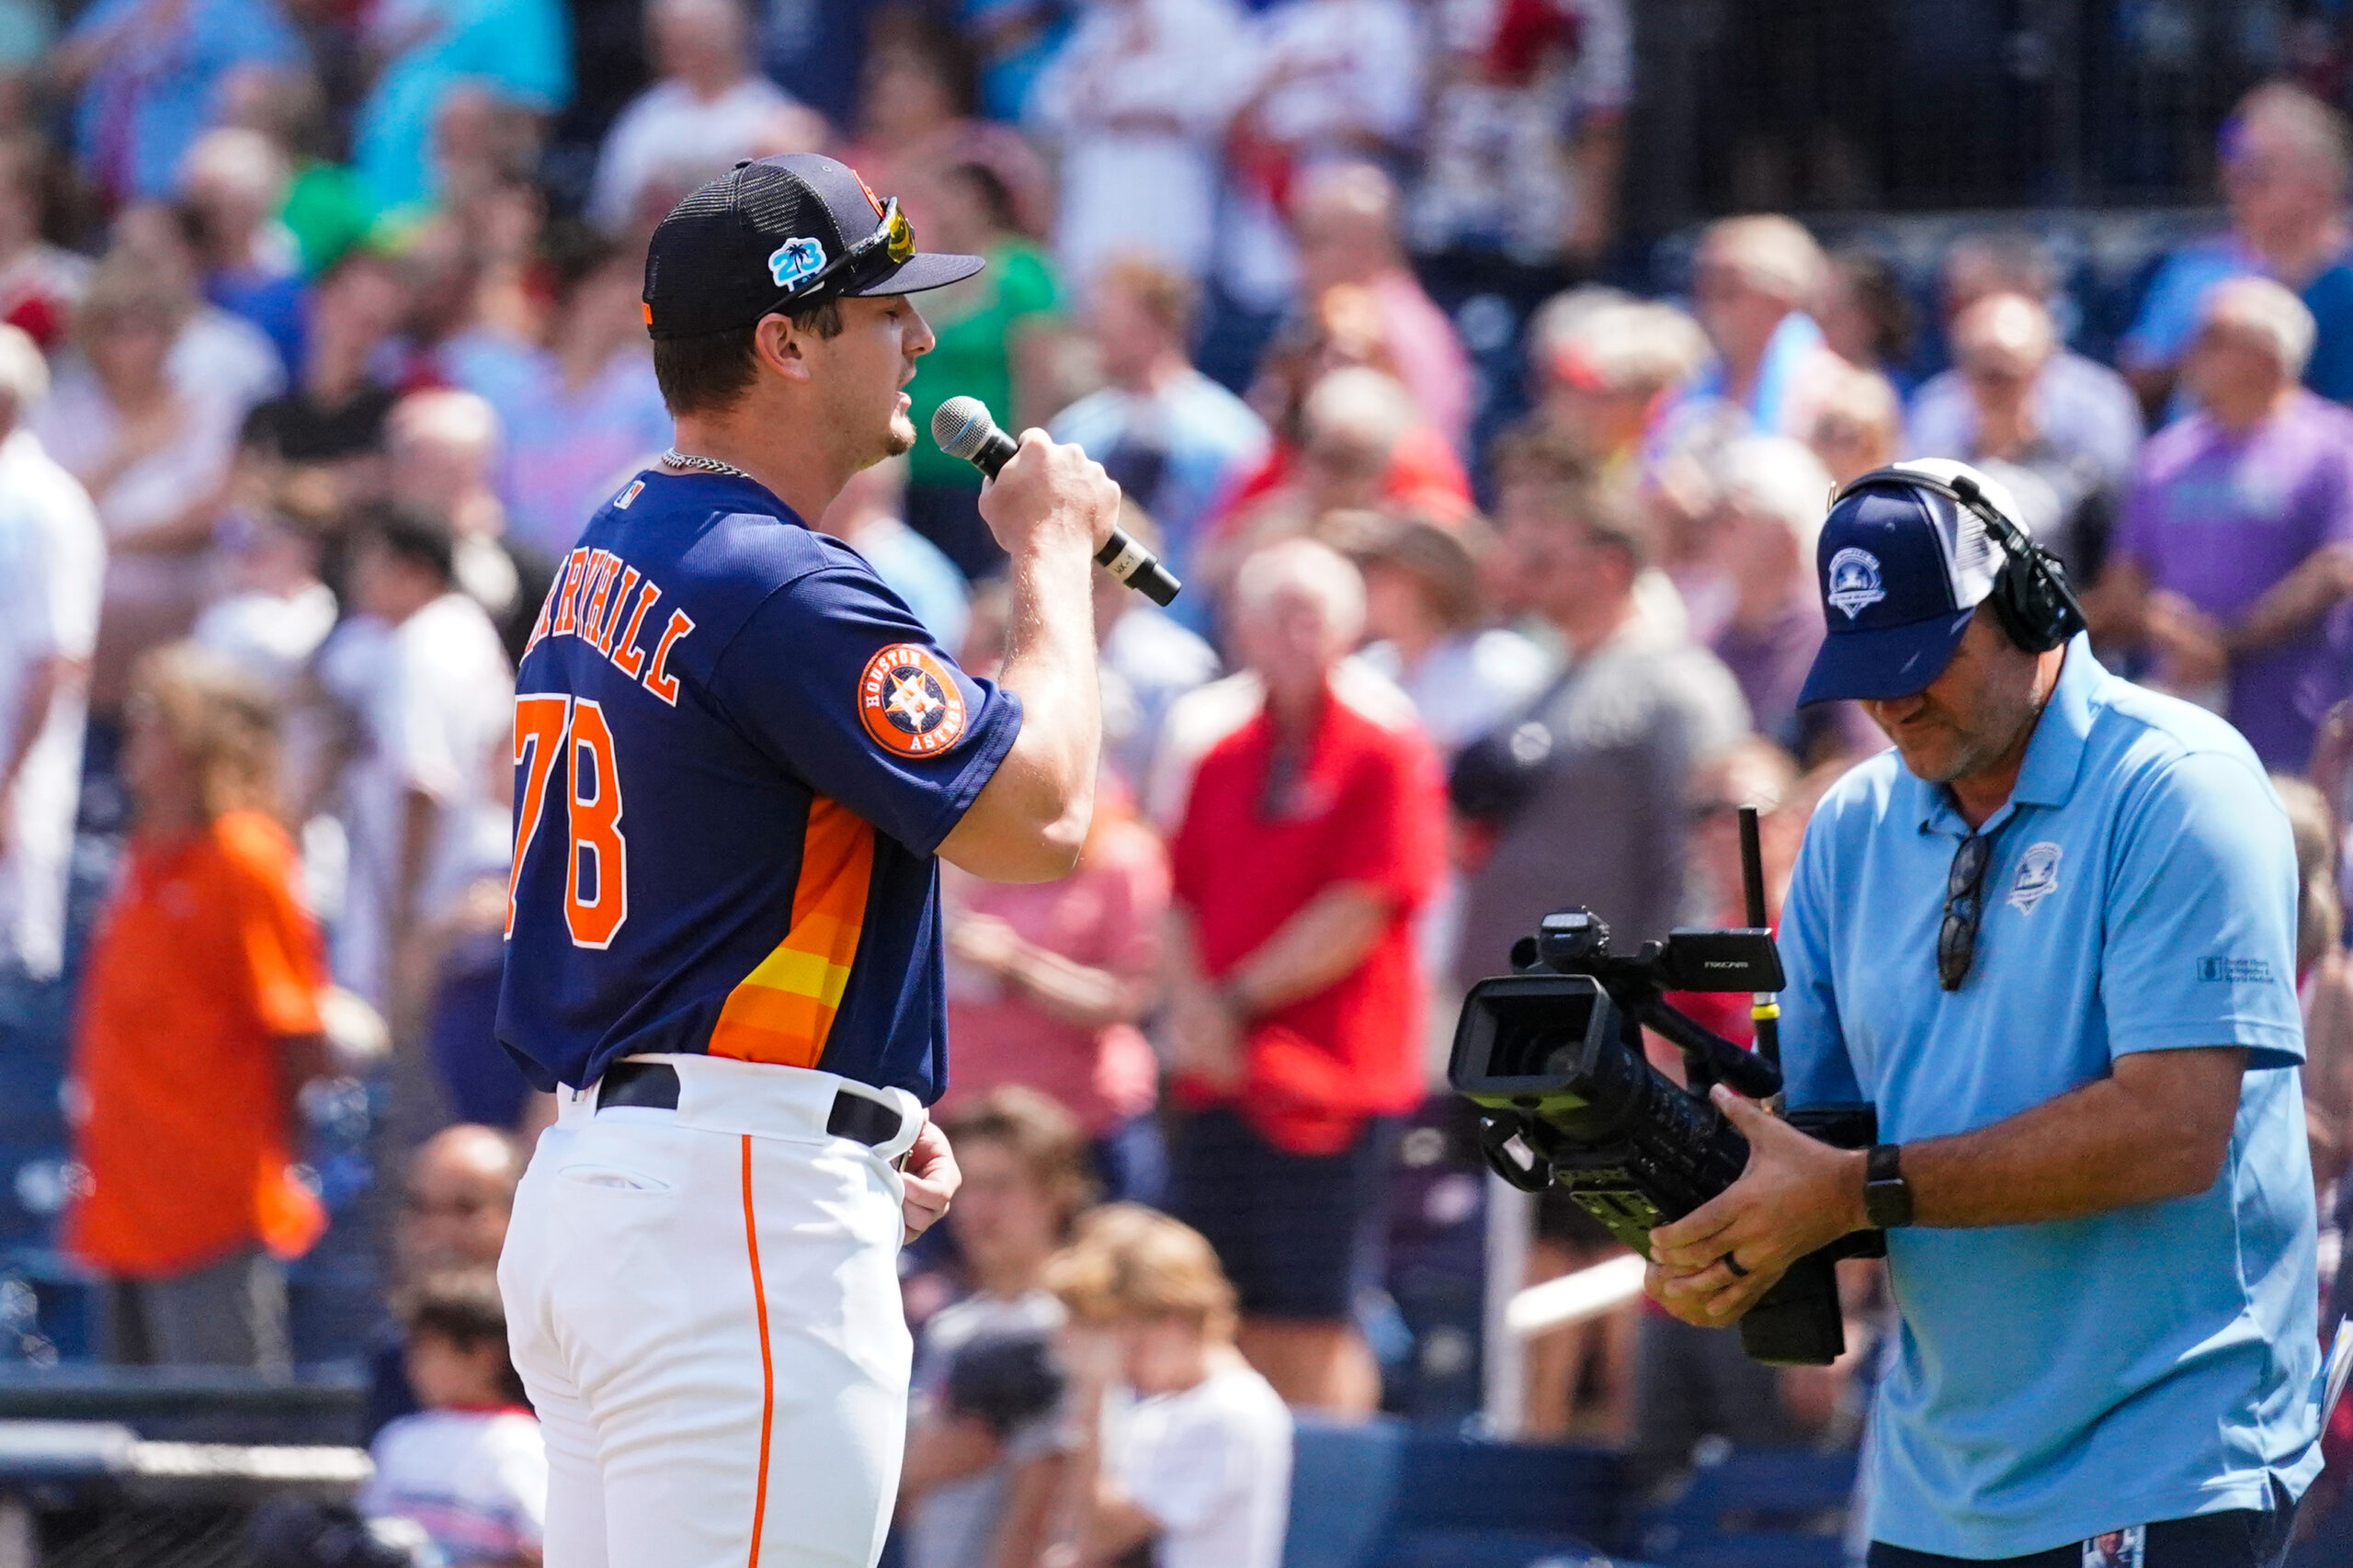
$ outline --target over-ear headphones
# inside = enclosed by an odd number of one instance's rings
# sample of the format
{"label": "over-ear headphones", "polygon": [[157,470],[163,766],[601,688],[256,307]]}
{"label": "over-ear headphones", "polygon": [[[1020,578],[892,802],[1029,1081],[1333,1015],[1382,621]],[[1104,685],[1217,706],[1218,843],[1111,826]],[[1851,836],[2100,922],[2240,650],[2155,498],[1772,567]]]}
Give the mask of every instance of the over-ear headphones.
{"label": "over-ear headphones", "polygon": [[1978,517],[2004,559],[1986,600],[2009,640],[2025,653],[2040,653],[2060,647],[2087,626],[2083,611],[2058,557],[2039,543],[1986,496],[1973,474],[1963,471],[1948,480],[1911,465],[1893,465],[1870,471],[1840,488],[1832,504],[1873,484],[1906,485],[1943,494]]}

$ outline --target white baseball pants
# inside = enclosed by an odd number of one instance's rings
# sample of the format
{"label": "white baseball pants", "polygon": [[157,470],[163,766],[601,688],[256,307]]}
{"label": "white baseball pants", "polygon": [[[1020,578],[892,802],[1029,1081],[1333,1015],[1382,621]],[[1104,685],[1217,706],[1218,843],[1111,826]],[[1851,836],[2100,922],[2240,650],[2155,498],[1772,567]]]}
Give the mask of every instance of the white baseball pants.
{"label": "white baseball pants", "polygon": [[518,1191],[499,1270],[513,1358],[544,1428],[550,1470],[545,1568],[872,1568],[881,1546],[901,1468],[911,1350],[896,1273],[904,1187],[892,1163],[912,1144],[923,1110],[906,1091],[848,1087],[902,1109],[902,1131],[878,1149],[825,1131],[843,1079],[824,1073],[699,1056],[663,1056],[681,1075],[677,1108],[595,1108],[595,1089],[563,1092],[559,1122],[540,1137]]}

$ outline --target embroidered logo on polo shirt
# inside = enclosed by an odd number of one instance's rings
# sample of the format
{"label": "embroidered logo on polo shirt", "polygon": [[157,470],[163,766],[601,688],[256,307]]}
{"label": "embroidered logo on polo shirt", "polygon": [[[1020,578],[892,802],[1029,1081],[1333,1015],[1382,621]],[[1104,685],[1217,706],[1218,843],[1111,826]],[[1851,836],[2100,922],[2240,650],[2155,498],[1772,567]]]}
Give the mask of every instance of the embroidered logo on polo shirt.
{"label": "embroidered logo on polo shirt", "polygon": [[902,643],[881,648],[869,661],[859,680],[858,696],[862,721],[870,739],[893,755],[919,757],[933,756],[953,747],[965,733],[967,714],[961,691],[952,672],[933,651],[916,644]]}
{"label": "embroidered logo on polo shirt", "polygon": [[1885,598],[1881,564],[1875,554],[1859,547],[1847,547],[1833,556],[1828,572],[1829,591],[1825,596],[1827,602],[1842,610],[1851,620],[1864,608]]}
{"label": "embroidered logo on polo shirt", "polygon": [[2062,846],[2044,840],[2030,846],[2022,856],[2006,901],[2013,907],[2030,915],[2039,902],[2058,890],[2058,869],[2063,853]]}

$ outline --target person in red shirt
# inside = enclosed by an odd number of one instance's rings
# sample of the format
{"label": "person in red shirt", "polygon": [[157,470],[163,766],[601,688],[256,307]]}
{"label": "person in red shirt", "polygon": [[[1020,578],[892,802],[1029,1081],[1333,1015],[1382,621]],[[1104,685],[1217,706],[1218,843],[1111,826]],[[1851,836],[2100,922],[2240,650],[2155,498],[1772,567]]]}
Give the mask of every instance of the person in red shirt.
{"label": "person in red shirt", "polygon": [[1172,1210],[1210,1238],[1241,1294],[1243,1350],[1290,1403],[1365,1415],[1377,1404],[1379,1375],[1349,1317],[1352,1294],[1375,1264],[1392,1118],[1420,1102],[1424,994],[1413,950],[1413,915],[1441,876],[1446,808],[1438,761],[1402,693],[1343,661],[1363,627],[1363,586],[1353,567],[1324,544],[1296,539],[1263,550],[1244,563],[1233,606],[1236,649],[1264,693],[1254,713],[1204,754],[1195,771],[1172,849],[1171,1009],[1175,1098],[1188,1110],[1173,1157]]}
{"label": "person in red shirt", "polygon": [[83,989],[72,1073],[78,1163],[87,1175],[65,1223],[66,1249],[101,1276],[101,1341],[106,1358],[119,1363],[191,1363],[288,1368],[283,1262],[308,1250],[325,1225],[319,1201],[291,1170],[300,1144],[297,1092],[324,1063],[319,996],[326,983],[320,933],[296,900],[297,851],[282,827],[260,808],[274,773],[276,722],[269,699],[214,656],[184,642],[155,651],[140,665],[128,705],[123,771],[136,813],[122,875],[97,933]]}

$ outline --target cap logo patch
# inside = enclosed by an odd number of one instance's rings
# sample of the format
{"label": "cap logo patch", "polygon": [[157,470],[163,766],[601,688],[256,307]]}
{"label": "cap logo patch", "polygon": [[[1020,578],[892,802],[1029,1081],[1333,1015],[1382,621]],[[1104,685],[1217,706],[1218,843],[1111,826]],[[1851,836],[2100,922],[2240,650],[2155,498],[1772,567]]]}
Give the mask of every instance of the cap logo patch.
{"label": "cap logo patch", "polygon": [[1851,622],[1861,610],[1886,598],[1879,558],[1860,547],[1847,547],[1835,553],[1829,565],[1826,601],[1844,612]]}
{"label": "cap logo patch", "polygon": [[780,288],[790,288],[800,279],[818,272],[825,264],[825,251],[821,241],[813,237],[794,237],[784,242],[767,257],[767,266],[776,285]]}
{"label": "cap logo patch", "polygon": [[962,692],[952,672],[934,651],[917,644],[903,643],[884,647],[870,658],[860,677],[858,695],[861,719],[870,738],[886,751],[902,756],[925,757],[942,753],[955,745],[965,731],[967,716]]}
{"label": "cap logo patch", "polygon": [[2058,890],[2058,869],[2063,854],[2062,846],[2044,840],[2030,846],[2023,854],[2006,901],[2013,907],[2029,915],[2041,900]]}

